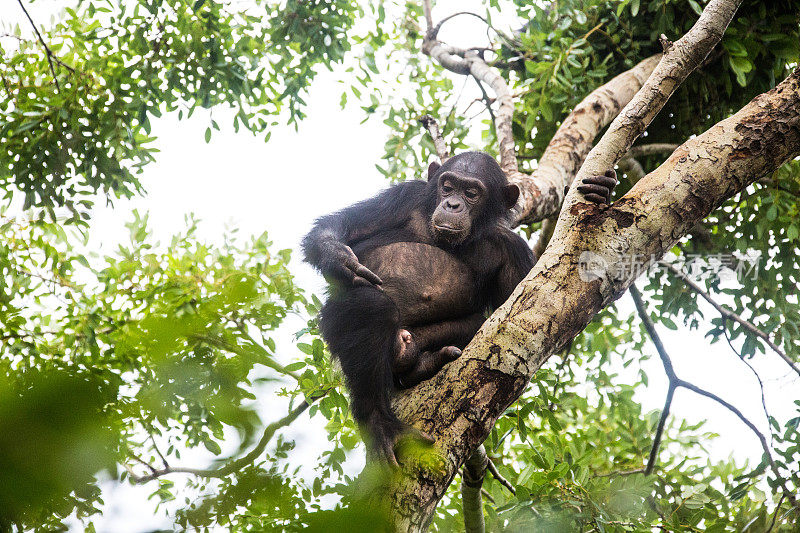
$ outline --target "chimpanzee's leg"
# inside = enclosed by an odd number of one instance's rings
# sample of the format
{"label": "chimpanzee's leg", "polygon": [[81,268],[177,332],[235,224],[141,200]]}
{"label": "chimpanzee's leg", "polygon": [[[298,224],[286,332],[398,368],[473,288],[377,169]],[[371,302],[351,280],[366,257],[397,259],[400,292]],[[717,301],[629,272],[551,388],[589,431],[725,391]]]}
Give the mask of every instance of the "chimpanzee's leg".
{"label": "chimpanzee's leg", "polygon": [[367,430],[372,451],[391,463],[396,464],[393,448],[399,436],[407,427],[396,416],[390,408],[390,395],[393,388],[392,362],[397,352],[400,327],[397,307],[386,294],[374,287],[358,287],[347,289],[331,296],[320,311],[320,330],[333,356],[339,359],[351,397],[351,410],[356,421]]}
{"label": "chimpanzee's leg", "polygon": [[407,344],[407,348],[397,355],[393,367],[395,374],[395,384],[402,388],[411,387],[433,376],[447,363],[455,359],[461,355],[461,351],[469,342],[480,327],[484,320],[484,315],[480,312],[463,318],[409,328],[413,341]]}

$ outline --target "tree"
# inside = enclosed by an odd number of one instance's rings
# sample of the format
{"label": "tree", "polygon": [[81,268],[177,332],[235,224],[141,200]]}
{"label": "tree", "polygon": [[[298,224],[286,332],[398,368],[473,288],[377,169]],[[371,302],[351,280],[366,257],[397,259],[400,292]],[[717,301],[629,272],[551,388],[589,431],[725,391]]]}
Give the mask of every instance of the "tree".
{"label": "tree", "polygon": [[[501,2],[490,2],[488,14],[459,13],[435,19],[429,0],[419,3],[259,2],[243,8],[207,1],[140,2],[76,2],[53,27],[3,38],[0,170],[8,204],[20,198],[31,216],[7,220],[2,227],[3,298],[0,302],[5,400],[0,404],[0,466],[24,484],[0,483],[0,524],[22,528],[54,528],[71,513],[89,523],[101,498],[95,474],[104,467],[122,481],[149,485],[170,506],[182,527],[226,526],[232,529],[372,528],[387,517],[397,529],[511,529],[634,531],[792,530],[800,522],[799,413],[780,421],[767,412],[768,433],[745,417],[733,404],[676,374],[659,328],[700,327],[704,299],[715,312],[708,342],[724,340],[750,369],[754,359],[779,356],[789,372],[800,374],[800,304],[797,299],[800,175],[800,46],[800,4],[794,1],[586,0],[513,4],[524,23],[519,31],[501,32],[492,25]],[[342,463],[358,442],[338,375],[330,366],[313,318],[320,301],[297,288],[287,267],[289,251],[272,251],[266,234],[245,244],[232,237],[219,248],[200,243],[193,234],[194,222],[165,249],[152,242],[144,215],[131,222],[131,244],[100,259],[86,258],[79,237],[92,234],[86,211],[98,192],[117,196],[141,193],[135,176],[155,155],[148,146],[151,118],[228,104],[236,109],[234,124],[265,135],[278,120],[301,121],[304,95],[317,67],[345,60],[355,63],[342,103],[355,96],[368,116],[379,115],[391,131],[381,172],[390,180],[408,179],[443,146],[462,148],[472,127],[452,102],[454,74],[476,80],[492,120],[484,123],[484,148],[498,154],[503,168],[524,191],[515,218],[525,235],[535,236],[539,262],[508,302],[495,312],[461,357],[431,380],[397,397],[398,412],[436,437],[434,450],[407,450],[403,473],[387,478],[366,470],[357,482],[344,475]],[[703,429],[669,423],[669,407],[677,388],[710,398],[735,414],[763,445],[763,458],[756,467],[705,461]],[[306,412],[326,422],[332,441],[313,480],[294,480],[292,446],[279,432]],[[662,411],[644,413],[633,395],[649,378],[626,384],[616,371],[638,361],[652,340],[670,383]],[[678,266],[723,258],[743,265],[748,253],[760,253],[763,268],[729,288],[712,277],[696,281]],[[570,183],[618,164],[624,177],[611,207],[584,203]],[[493,37],[489,47],[458,49],[439,39],[454,16],[479,17]],[[305,356],[288,364],[275,353],[274,331],[288,313],[299,311],[310,318],[296,345]],[[239,432],[239,450],[207,467],[181,466],[180,452],[200,445],[219,455],[227,427]],[[271,394],[289,399],[289,412],[273,421],[261,421],[252,403],[270,401],[254,380],[283,380]],[[669,251],[679,262],[648,273],[641,290],[632,283]],[[639,317],[627,316],[613,302],[630,290]],[[427,113],[439,119],[445,137],[426,129],[417,119]],[[363,504],[362,491],[377,487],[386,507]],[[329,494],[344,498],[345,506],[321,511]],[[389,97],[399,86],[412,88],[414,98]],[[451,485],[463,464],[461,497]],[[180,473],[190,475],[186,486],[173,484]]]}

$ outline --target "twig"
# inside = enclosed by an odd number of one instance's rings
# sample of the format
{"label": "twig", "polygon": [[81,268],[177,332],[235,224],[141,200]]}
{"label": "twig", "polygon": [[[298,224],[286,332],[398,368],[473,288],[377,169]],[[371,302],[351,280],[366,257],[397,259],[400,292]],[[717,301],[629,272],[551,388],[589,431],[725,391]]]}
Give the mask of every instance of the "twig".
{"label": "twig", "polygon": [[496,117],[492,108],[491,105],[493,101],[489,96],[484,87],[481,81],[477,78],[473,76],[473,78],[476,82],[482,94],[482,98],[489,113],[492,121],[492,125],[496,124]]}
{"label": "twig", "polygon": [[156,443],[156,442],[152,433],[148,431],[148,433],[154,449],[161,460],[164,467],[168,468],[169,464],[165,457],[161,452],[159,448]]}
{"label": "twig", "polygon": [[771,522],[769,528],[764,533],[770,533],[773,529],[776,524],[777,517],[779,513],[782,504],[786,496],[785,494],[782,494],[777,505],[773,514]]}
{"label": "twig", "polygon": [[151,471],[150,475],[138,476],[131,472],[131,479],[136,483],[142,484],[171,473],[186,473],[208,478],[221,478],[234,472],[255,461],[265,448],[277,430],[290,424],[309,407],[309,402],[303,401],[283,418],[269,425],[265,428],[261,438],[255,447],[249,453],[242,457],[218,468],[204,469],[165,466],[161,469],[157,469],[148,463],[142,460],[132,453],[129,453],[134,459],[148,467]]}
{"label": "twig", "polygon": [[28,11],[21,0],[17,0],[19,4],[30,23],[39,41],[45,49],[46,55],[50,70],[58,91],[60,92],[61,88],[57,77],[53,63],[54,59],[61,65],[67,67],[70,71],[74,72],[74,69],[62,62],[56,57],[47,44]]}
{"label": "twig", "polygon": [[443,138],[437,121],[430,115],[425,114],[418,119],[421,124],[426,128],[429,133],[438,156],[443,164],[450,156]]}
{"label": "twig", "polygon": [[738,323],[751,333],[760,338],[790,366],[794,372],[800,376],[800,369],[794,361],[770,339],[766,333],[739,315],[715,302],[709,293],[702,288],[682,272],[672,265],[666,264],[666,268],[709,303],[725,318],[729,319]]}
{"label": "twig", "polygon": [[[653,323],[648,314],[640,293],[635,285],[631,285],[629,291],[633,298],[639,315],[660,357],[670,383],[670,388],[668,392],[668,396],[672,394],[674,389],[682,387],[714,401],[725,408],[739,418],[757,437],[761,445],[765,457],[773,474],[783,490],[784,495],[796,509],[800,512],[800,502],[789,488],[772,456],[770,448],[764,435],[739,409],[720,397],[678,377],[675,373],[671,360],[662,343]],[[652,470],[652,465],[648,465],[648,472]],[[651,459],[654,452],[651,448]],[[667,403],[672,402],[669,397]]]}
{"label": "twig", "polygon": [[490,457],[487,466],[488,470],[497,481],[512,493],[512,495],[516,495],[515,489],[511,483],[501,475],[492,461]]}
{"label": "twig", "polygon": [[[758,372],[733,345],[727,330],[727,325],[728,319],[723,316],[723,322],[722,327],[723,333],[728,344],[731,349],[736,355],[750,370],[757,380],[760,388],[761,405],[763,410],[768,428],[770,428],[770,423],[771,416],[766,405],[764,385]],[[770,442],[771,446],[773,442],[773,435],[771,429],[770,430]]]}

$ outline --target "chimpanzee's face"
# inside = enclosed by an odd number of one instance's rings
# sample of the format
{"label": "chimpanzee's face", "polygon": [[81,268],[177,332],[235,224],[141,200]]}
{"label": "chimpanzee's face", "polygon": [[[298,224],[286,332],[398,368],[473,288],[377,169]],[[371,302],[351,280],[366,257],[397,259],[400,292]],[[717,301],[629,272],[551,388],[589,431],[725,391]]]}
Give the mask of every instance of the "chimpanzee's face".
{"label": "chimpanzee's face", "polygon": [[438,177],[438,204],[431,218],[431,227],[436,239],[454,245],[462,243],[469,237],[474,222],[480,214],[487,201],[487,186],[479,179],[460,172],[448,170],[441,173]]}

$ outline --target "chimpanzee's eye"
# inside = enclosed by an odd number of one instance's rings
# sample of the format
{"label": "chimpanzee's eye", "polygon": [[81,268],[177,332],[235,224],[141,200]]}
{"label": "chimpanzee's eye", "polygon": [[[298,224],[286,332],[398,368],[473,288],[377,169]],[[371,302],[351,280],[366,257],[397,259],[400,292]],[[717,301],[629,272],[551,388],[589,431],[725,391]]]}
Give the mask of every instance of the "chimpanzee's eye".
{"label": "chimpanzee's eye", "polygon": [[451,186],[449,182],[445,182],[442,186],[442,192],[447,193],[449,193],[453,191],[453,187]]}
{"label": "chimpanzee's eye", "polygon": [[465,193],[466,198],[470,200],[474,200],[479,196],[479,192],[478,191],[473,189],[468,189]]}

